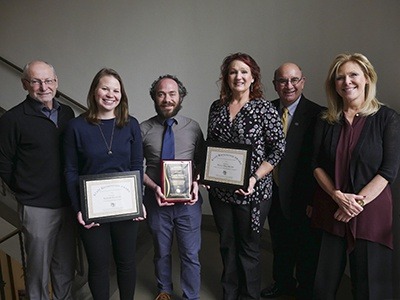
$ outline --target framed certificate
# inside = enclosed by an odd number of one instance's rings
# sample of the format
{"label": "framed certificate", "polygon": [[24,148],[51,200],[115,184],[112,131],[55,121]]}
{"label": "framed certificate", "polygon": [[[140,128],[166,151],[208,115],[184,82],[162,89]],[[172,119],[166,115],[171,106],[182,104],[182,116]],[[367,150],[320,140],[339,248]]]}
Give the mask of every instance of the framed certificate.
{"label": "framed certificate", "polygon": [[161,160],[161,188],[163,193],[165,197],[165,202],[186,202],[191,200],[192,171],[192,160]]}
{"label": "framed certificate", "polygon": [[96,222],[97,223],[102,223],[125,220],[131,219],[139,217],[143,217],[142,198],[142,188],[139,171],[132,171],[128,172],[120,172],[107,174],[85,175],[80,177],[81,207],[83,218],[86,223]]}
{"label": "framed certificate", "polygon": [[250,174],[251,153],[252,149],[251,145],[231,143],[223,143],[208,141],[206,143],[206,156],[203,171],[201,175],[201,182],[212,187],[218,187],[235,190],[238,189],[247,189],[249,181]]}

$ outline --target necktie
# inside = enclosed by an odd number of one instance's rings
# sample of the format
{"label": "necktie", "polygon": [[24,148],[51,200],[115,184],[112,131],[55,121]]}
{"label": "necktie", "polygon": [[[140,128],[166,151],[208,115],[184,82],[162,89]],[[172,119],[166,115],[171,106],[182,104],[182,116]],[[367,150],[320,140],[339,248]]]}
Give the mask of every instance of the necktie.
{"label": "necktie", "polygon": [[[286,135],[287,135],[289,119],[289,113],[287,107],[283,107],[282,110],[282,116],[281,118],[283,127],[283,131],[286,137]],[[279,186],[279,163],[273,170],[273,178],[277,186]]]}
{"label": "necktie", "polygon": [[166,119],[164,123],[165,129],[163,139],[162,149],[161,156],[162,159],[174,159],[175,157],[175,151],[174,134],[172,128],[172,127],[174,123],[174,119]]}
{"label": "necktie", "polygon": [[289,119],[289,115],[287,107],[283,107],[282,110],[282,119],[283,129],[285,136],[287,135]]}

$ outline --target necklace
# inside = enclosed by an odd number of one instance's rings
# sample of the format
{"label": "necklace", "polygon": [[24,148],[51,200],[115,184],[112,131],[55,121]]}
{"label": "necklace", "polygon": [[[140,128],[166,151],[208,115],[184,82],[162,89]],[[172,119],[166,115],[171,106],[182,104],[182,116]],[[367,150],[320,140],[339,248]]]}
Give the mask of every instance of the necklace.
{"label": "necklace", "polygon": [[112,149],[111,151],[113,141],[115,126],[115,119],[114,119],[112,131],[110,140],[110,144],[107,143],[105,136],[101,128],[100,124],[97,124],[98,127],[102,136],[107,149],[108,150],[107,153],[109,155],[113,154]]}

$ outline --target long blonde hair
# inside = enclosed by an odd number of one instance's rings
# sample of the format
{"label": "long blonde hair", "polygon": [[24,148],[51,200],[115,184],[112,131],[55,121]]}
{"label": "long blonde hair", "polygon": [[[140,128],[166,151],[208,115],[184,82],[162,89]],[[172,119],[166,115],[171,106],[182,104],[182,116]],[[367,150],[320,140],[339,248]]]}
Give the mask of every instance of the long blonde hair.
{"label": "long blonde hair", "polygon": [[326,95],[327,95],[328,108],[321,117],[331,124],[337,122],[342,118],[343,112],[343,100],[336,90],[335,83],[339,68],[344,64],[350,61],[358,64],[362,70],[367,81],[368,82],[365,87],[365,101],[359,111],[359,115],[367,116],[375,114],[383,104],[376,99],[376,93],[377,75],[370,61],[363,55],[359,53],[349,54],[344,53],[337,55],[329,69],[328,75],[325,84]]}

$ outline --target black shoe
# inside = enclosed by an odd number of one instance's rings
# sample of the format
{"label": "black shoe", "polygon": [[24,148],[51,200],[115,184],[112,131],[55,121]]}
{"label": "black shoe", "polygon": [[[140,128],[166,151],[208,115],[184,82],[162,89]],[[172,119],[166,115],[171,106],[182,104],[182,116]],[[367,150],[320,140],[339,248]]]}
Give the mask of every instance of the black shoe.
{"label": "black shoe", "polygon": [[276,298],[283,295],[287,295],[294,296],[295,292],[295,289],[285,289],[279,288],[275,281],[270,286],[266,288],[261,291],[260,296],[264,298]]}

